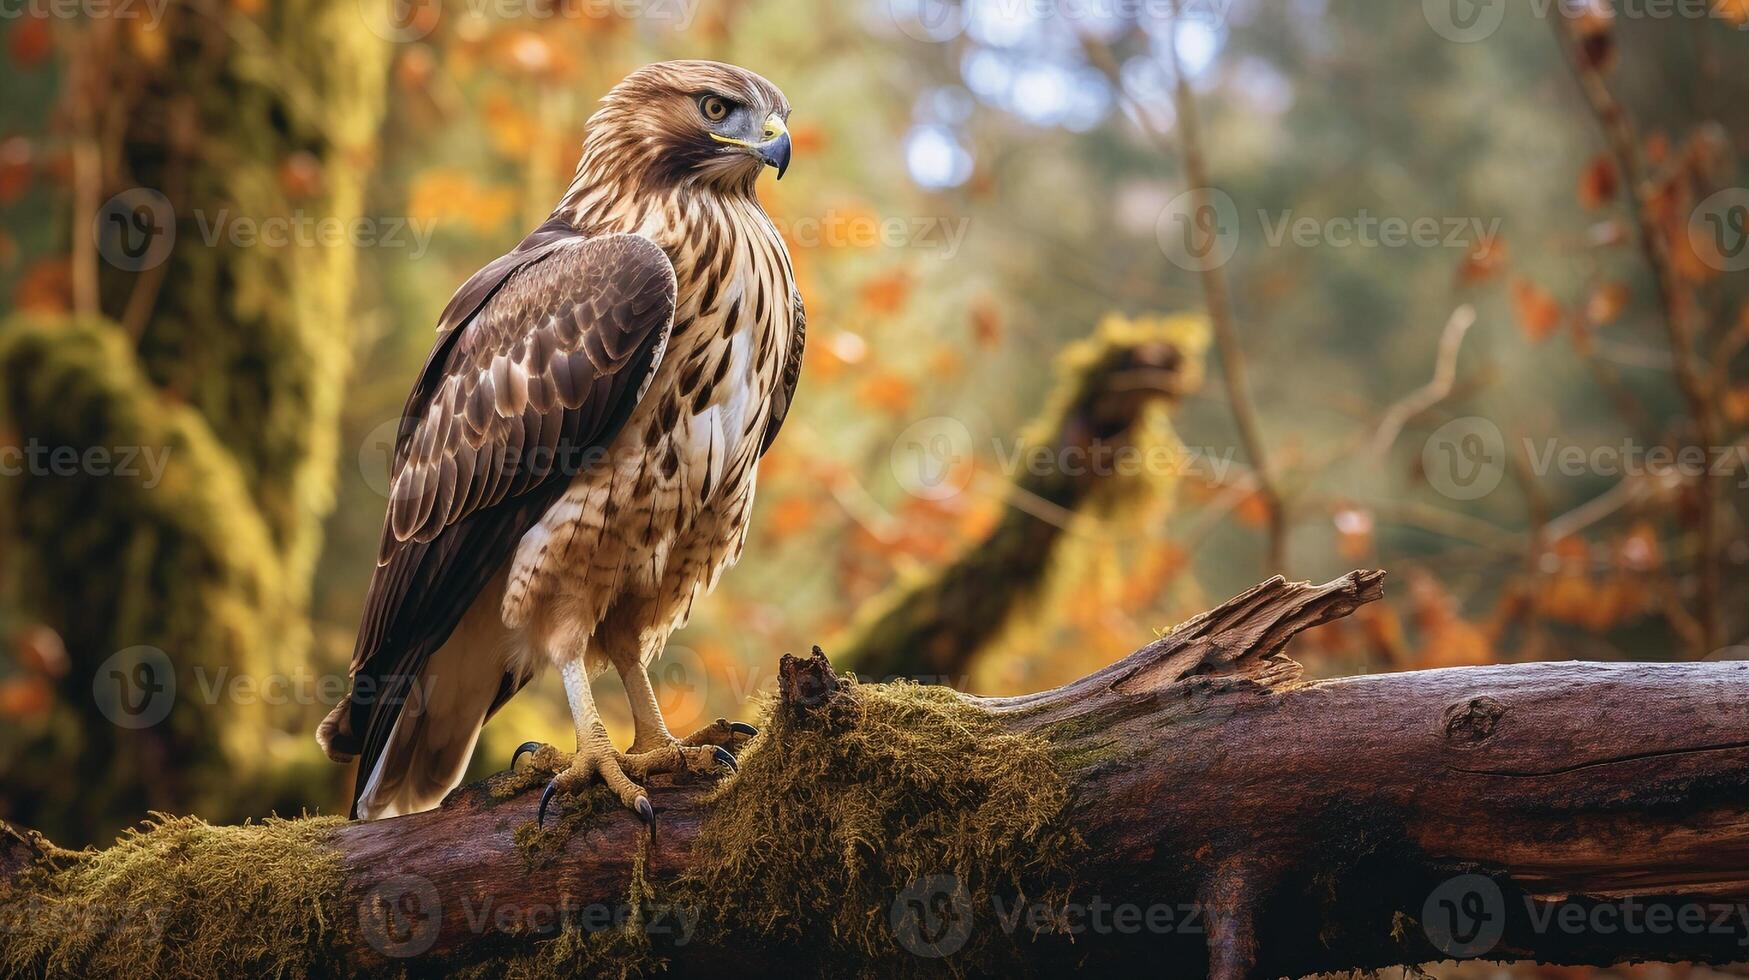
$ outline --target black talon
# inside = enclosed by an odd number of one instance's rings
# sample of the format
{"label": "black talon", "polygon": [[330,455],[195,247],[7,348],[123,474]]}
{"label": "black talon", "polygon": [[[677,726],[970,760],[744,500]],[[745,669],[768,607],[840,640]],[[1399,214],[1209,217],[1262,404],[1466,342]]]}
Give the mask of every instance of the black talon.
{"label": "black talon", "polygon": [[714,755],[717,762],[728,767],[732,771],[738,771],[737,761],[733,755],[721,746],[714,746]]}
{"label": "black talon", "polygon": [[544,826],[544,817],[550,802],[556,791],[556,777],[546,785],[541,796],[537,818],[537,828]]}
{"label": "black talon", "polygon": [[743,734],[749,736],[754,736],[758,734],[758,729],[751,725],[737,721],[729,723],[729,727],[732,732]]}
{"label": "black talon", "polygon": [[514,751],[510,765],[510,769],[514,770],[516,763],[523,754],[528,753],[533,753],[542,747],[542,743],[534,741],[528,741],[523,743]]}
{"label": "black talon", "polygon": [[635,808],[639,819],[648,826],[650,835],[653,841],[656,830],[656,820],[652,805],[647,797],[641,796],[636,798]]}

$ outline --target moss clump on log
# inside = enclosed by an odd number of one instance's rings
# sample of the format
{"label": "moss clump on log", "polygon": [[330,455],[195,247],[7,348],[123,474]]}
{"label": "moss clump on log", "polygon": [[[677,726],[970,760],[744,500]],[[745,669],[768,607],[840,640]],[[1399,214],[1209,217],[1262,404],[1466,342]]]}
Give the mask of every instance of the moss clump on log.
{"label": "moss clump on log", "polygon": [[878,679],[905,676],[956,684],[978,652],[997,642],[1066,561],[1065,544],[1085,535],[1082,525],[1117,519],[1145,503],[1167,497],[1181,467],[1158,463],[1182,457],[1183,449],[1166,416],[1171,405],[1200,386],[1209,335],[1206,319],[1195,315],[1127,318],[1112,314],[1089,337],[1068,346],[1057,358],[1057,382],[1041,413],[1023,431],[1007,508],[993,530],[954,560],[926,574],[902,579],[866,606],[844,638],[831,643],[841,660],[863,676]]}
{"label": "moss clump on log", "polygon": [[[812,951],[807,971],[887,978],[921,972],[978,974],[997,969],[1019,949],[991,919],[995,898],[1054,906],[1066,897],[1080,840],[1068,822],[1069,790],[1041,738],[1011,732],[973,701],[945,688],[902,683],[864,685],[851,681],[804,715],[777,710],[741,757],[739,772],[711,793],[690,866],[678,880],[654,886],[635,873],[629,903],[634,915],[621,929],[591,932],[570,928],[528,954],[485,967],[512,976],[638,976],[658,973],[665,963],[661,937],[647,936],[641,923],[653,916],[696,915],[697,941],[735,948],[764,945]],[[981,918],[948,960],[926,958],[896,940],[894,897],[916,892],[918,906],[954,901]],[[579,803],[587,815],[599,812],[594,802]],[[530,784],[519,772],[505,786]],[[563,824],[566,834],[586,829]]]}
{"label": "moss clump on log", "polygon": [[[1042,738],[1012,733],[978,705],[952,690],[909,683],[863,685],[852,682],[830,695],[831,703],[806,715],[774,712],[769,733],[752,744],[736,777],[718,789],[694,850],[699,857],[679,886],[684,899],[735,918],[709,927],[740,930],[763,939],[799,940],[801,948],[820,949],[825,963],[857,962],[868,975],[889,976],[938,964],[896,944],[891,919],[895,897],[933,880],[987,913],[995,896],[1049,903],[1063,895],[1080,840],[1067,821],[1069,791]],[[984,922],[953,957],[954,969],[977,970],[996,966],[992,923]],[[948,900],[946,890],[918,900]]]}
{"label": "moss clump on log", "polygon": [[336,913],[345,879],[341,857],[326,843],[343,818],[270,819],[258,824],[214,826],[195,818],[156,816],[152,822],[128,832],[109,849],[80,851],[52,849],[39,863],[0,889],[0,973],[13,976],[83,977],[88,976],[181,977],[306,976],[319,964],[341,920]]}

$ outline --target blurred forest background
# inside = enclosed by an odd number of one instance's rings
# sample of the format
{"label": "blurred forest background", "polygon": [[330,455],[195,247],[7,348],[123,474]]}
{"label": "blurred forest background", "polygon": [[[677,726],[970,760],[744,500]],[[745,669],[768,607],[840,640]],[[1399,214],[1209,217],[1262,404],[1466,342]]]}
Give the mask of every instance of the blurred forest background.
{"label": "blurred forest background", "polygon": [[[794,254],[812,332],[796,408],[764,467],[749,550],[655,669],[667,718],[678,732],[727,714],[772,683],[777,655],[818,643],[868,676],[916,675],[986,694],[1034,691],[1081,675],[1270,573],[1321,580],[1362,565],[1389,569],[1389,601],[1309,636],[1290,651],[1319,675],[1543,659],[1691,659],[1747,656],[1749,356],[1749,3],[1300,0],[979,0],[617,0],[41,0],[8,5],[0,22],[0,687],[0,814],[70,844],[104,841],[154,808],[219,819],[344,808],[350,776],[321,757],[311,732],[341,692],[385,502],[390,433],[450,291],[545,217],[570,175],[594,101],[638,64],[682,56],[734,61],[770,77],[794,103],[795,165],[761,194]],[[523,739],[569,739],[561,692],[549,680],[513,701],[485,731],[474,772],[502,767]],[[611,728],[630,731],[623,699],[602,696]]]}

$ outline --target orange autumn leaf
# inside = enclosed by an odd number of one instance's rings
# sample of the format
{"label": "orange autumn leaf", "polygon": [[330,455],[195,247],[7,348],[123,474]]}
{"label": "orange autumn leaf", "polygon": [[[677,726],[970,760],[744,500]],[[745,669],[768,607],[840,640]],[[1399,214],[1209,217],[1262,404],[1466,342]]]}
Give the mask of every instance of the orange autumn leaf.
{"label": "orange autumn leaf", "polygon": [[48,710],[52,703],[53,693],[49,684],[42,677],[33,675],[21,675],[8,678],[0,684],[0,716],[21,717],[39,714]]}
{"label": "orange autumn leaf", "polygon": [[1366,605],[1357,610],[1354,618],[1359,625],[1367,647],[1372,657],[1396,669],[1410,665],[1411,653],[1404,632],[1402,620],[1395,609],[1388,603],[1379,602]]}
{"label": "orange autumn leaf", "polygon": [[1613,322],[1626,307],[1631,297],[1631,291],[1624,282],[1609,282],[1601,285],[1594,289],[1587,301],[1587,317],[1591,324],[1601,326]]}
{"label": "orange autumn leaf", "polygon": [[864,282],[859,292],[861,303],[875,313],[894,313],[902,307],[908,298],[911,285],[909,276],[902,270],[896,270],[890,273],[872,278]]}
{"label": "orange autumn leaf", "polygon": [[479,232],[494,232],[513,216],[516,205],[516,195],[513,189],[482,186],[465,169],[435,168],[414,176],[408,191],[408,212],[411,219],[434,224],[456,220]]}
{"label": "orange autumn leaf", "polygon": [[37,313],[60,313],[71,309],[71,274],[69,262],[65,257],[52,257],[39,260],[27,268],[15,285],[14,294],[15,306],[21,311]]}
{"label": "orange autumn leaf", "polygon": [[1645,141],[1645,151],[1648,162],[1655,166],[1662,166],[1669,157],[1671,145],[1668,135],[1660,130],[1651,134]]}
{"label": "orange autumn leaf", "polygon": [[981,297],[972,303],[970,311],[970,321],[972,336],[979,346],[988,349],[999,345],[1002,338],[1002,327],[1000,315],[995,303],[988,297]]}
{"label": "orange autumn leaf", "polygon": [[160,30],[155,22],[142,18],[127,21],[126,37],[130,48],[143,62],[156,66],[164,63],[169,55],[169,31]]}
{"label": "orange autumn leaf", "polygon": [[1159,546],[1148,549],[1123,582],[1121,604],[1127,612],[1139,613],[1153,603],[1165,592],[1168,585],[1188,567],[1188,555],[1183,549],[1168,542],[1161,542]]}
{"label": "orange autumn leaf", "polygon": [[1413,576],[1410,583],[1410,600],[1413,617],[1420,635],[1418,665],[1425,668],[1484,665],[1496,662],[1492,647],[1485,632],[1459,615],[1456,599],[1430,574],[1421,573]]}
{"label": "orange autumn leaf", "polygon": [[1521,328],[1532,341],[1539,342],[1545,339],[1559,327],[1562,317],[1560,305],[1551,293],[1536,283],[1522,278],[1515,278],[1511,285],[1511,297],[1513,308]]}
{"label": "orange autumn leaf", "polygon": [[1501,270],[1508,258],[1509,252],[1505,241],[1497,237],[1483,239],[1476,243],[1466,254],[1458,269],[1458,281],[1460,285],[1471,285],[1490,279]]}
{"label": "orange autumn leaf", "polygon": [[1606,206],[1615,199],[1619,185],[1617,170],[1614,162],[1607,154],[1599,154],[1582,171],[1578,186],[1578,197],[1581,204],[1588,209],[1596,209]]}
{"label": "orange autumn leaf", "polygon": [[819,514],[818,504],[811,498],[798,495],[781,498],[772,509],[766,527],[772,535],[781,538],[790,537],[815,525]]}
{"label": "orange autumn leaf", "polygon": [[1670,242],[1669,257],[1671,266],[1679,277],[1688,283],[1703,284],[1715,278],[1720,270],[1730,267],[1727,257],[1722,254],[1717,237],[1701,222],[1689,222],[1683,218],[1673,218],[1664,224],[1666,236]]}
{"label": "orange autumn leaf", "polygon": [[51,24],[46,16],[31,15],[18,20],[11,29],[8,39],[8,52],[15,66],[22,68],[33,68],[45,61],[53,50],[54,42]]}
{"label": "orange autumn leaf", "polygon": [[1235,507],[1233,513],[1236,521],[1242,525],[1255,528],[1260,528],[1266,525],[1269,519],[1269,510],[1267,502],[1262,493],[1255,491],[1246,495]]}
{"label": "orange autumn leaf", "polygon": [[324,176],[322,164],[314,155],[306,151],[298,151],[282,159],[277,170],[277,179],[281,189],[288,197],[295,200],[310,198],[322,192],[324,185]]}
{"label": "orange autumn leaf", "polygon": [[1727,419],[1733,423],[1742,423],[1749,420],[1749,383],[1742,383],[1724,392],[1722,400],[1722,407]]}
{"label": "orange autumn leaf", "polygon": [[881,372],[866,378],[858,388],[856,394],[859,401],[867,407],[887,412],[894,415],[901,415],[909,410],[914,400],[915,391],[912,382],[895,372]]}
{"label": "orange autumn leaf", "polygon": [[798,155],[813,155],[825,148],[827,140],[824,132],[818,125],[806,124],[799,124],[790,129],[792,152]]}
{"label": "orange autumn leaf", "polygon": [[432,49],[427,45],[420,43],[402,45],[394,64],[393,73],[397,85],[411,93],[421,92],[430,84],[436,71],[436,60]]}
{"label": "orange autumn leaf", "polygon": [[957,349],[943,345],[937,347],[928,360],[930,377],[944,381],[951,380],[959,377],[965,373],[966,365],[963,356]]}
{"label": "orange autumn leaf", "polygon": [[525,111],[506,93],[497,92],[487,98],[483,105],[483,115],[493,147],[507,158],[520,158],[528,156],[534,147],[538,133],[538,124],[532,115]]}
{"label": "orange autumn leaf", "polygon": [[11,203],[21,198],[29,185],[33,174],[33,147],[29,140],[21,136],[14,136],[0,141],[0,204]]}

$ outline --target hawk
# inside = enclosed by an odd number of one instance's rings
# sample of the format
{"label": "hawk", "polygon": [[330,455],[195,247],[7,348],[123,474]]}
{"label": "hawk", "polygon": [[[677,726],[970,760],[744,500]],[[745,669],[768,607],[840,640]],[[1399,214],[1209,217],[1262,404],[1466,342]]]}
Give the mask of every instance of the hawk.
{"label": "hawk", "polygon": [[[460,286],[439,318],[437,340],[407,400],[396,442],[388,510],[352,662],[352,688],[321,724],[317,739],[335,761],[359,760],[352,816],[372,819],[433,808],[461,780],[484,722],[549,663],[559,668],[575,725],[578,751],[546,787],[540,806],[599,777],[653,828],[655,812],[637,778],[668,771],[707,772],[734,761],[719,745],[683,743],[668,732],[646,668],[744,548],[758,464],[785,420],[800,370],[806,321],[785,242],[755,197],[756,181],[767,166],[781,178],[790,162],[789,103],[771,82],[738,66],[682,60],[640,68],[613,88],[590,119],[575,177],[547,222]],[[611,666],[622,677],[635,721],[635,739],[625,753],[608,741],[590,681]]]}

